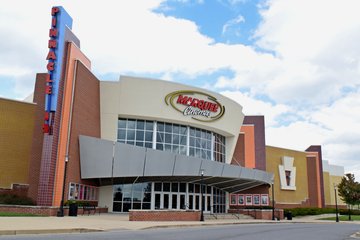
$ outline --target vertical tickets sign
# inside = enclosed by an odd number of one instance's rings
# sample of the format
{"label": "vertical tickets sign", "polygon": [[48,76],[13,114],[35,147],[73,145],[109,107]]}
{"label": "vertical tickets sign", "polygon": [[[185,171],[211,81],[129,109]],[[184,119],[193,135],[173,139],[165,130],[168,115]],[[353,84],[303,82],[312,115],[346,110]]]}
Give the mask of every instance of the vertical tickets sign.
{"label": "vertical tickets sign", "polygon": [[52,134],[52,129],[57,105],[59,90],[59,85],[61,78],[64,61],[63,62],[65,47],[65,38],[66,28],[72,29],[72,19],[68,13],[60,6],[55,6],[57,7],[52,7],[51,12],[52,19],[51,20],[51,27],[49,31],[49,36],[50,38],[48,44],[49,51],[46,58],[48,60],[47,67],[48,72],[46,75],[45,102],[45,114],[43,128],[43,132],[46,133]]}

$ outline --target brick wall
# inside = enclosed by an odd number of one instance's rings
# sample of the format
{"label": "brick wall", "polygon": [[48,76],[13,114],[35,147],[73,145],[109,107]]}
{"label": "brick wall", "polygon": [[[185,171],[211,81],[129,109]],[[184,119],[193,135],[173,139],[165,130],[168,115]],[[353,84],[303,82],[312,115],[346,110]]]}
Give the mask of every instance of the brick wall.
{"label": "brick wall", "polygon": [[0,188],[0,194],[8,194],[13,195],[20,196],[24,197],[28,195],[28,193],[29,185],[13,184],[11,189],[8,189]]}
{"label": "brick wall", "polygon": [[200,219],[200,211],[167,211],[163,210],[159,211],[145,210],[130,210],[129,213],[129,221],[199,221]]}
{"label": "brick wall", "polygon": [[[59,209],[58,207],[37,206],[28,206],[8,205],[0,205],[0,212],[4,212],[32,214],[46,216],[56,216]],[[102,213],[106,213],[108,212],[108,208],[107,208],[101,207],[103,208],[96,208],[96,214]],[[64,207],[64,216],[68,216],[68,207]],[[83,214],[83,210],[80,206],[78,209],[78,215],[82,215]],[[89,214],[94,214],[93,211]],[[87,212],[86,211],[85,215],[89,213]]]}
{"label": "brick wall", "polygon": [[67,198],[69,183],[72,182],[86,184],[96,186],[96,181],[86,180],[81,180],[80,165],[79,135],[83,135],[100,138],[100,85],[99,81],[91,72],[91,71],[78,60],[76,72],[76,78],[72,118],[69,151],[69,160],[67,168],[67,173],[65,191],[65,202]]}
{"label": "brick wall", "polygon": [[38,73],[36,76],[36,80],[35,84],[33,102],[36,103],[35,118],[33,134],[32,141],[32,146],[30,160],[28,181],[29,185],[28,197],[32,198],[35,201],[37,201],[40,172],[41,161],[43,144],[43,132],[42,128],[44,121],[45,97],[45,87],[46,83],[45,81],[46,73]]}
{"label": "brick wall", "polygon": [[[236,213],[241,214],[248,215],[254,218],[254,219],[271,220],[272,220],[272,209],[229,209],[228,213]],[[284,219],[284,210],[282,209],[275,209],[274,214],[275,218],[280,220]]]}

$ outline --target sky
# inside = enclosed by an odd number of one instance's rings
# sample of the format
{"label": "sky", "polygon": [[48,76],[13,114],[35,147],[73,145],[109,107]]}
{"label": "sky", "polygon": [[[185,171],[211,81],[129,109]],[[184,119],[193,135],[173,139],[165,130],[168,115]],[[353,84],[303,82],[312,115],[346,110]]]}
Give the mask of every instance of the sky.
{"label": "sky", "polygon": [[114,0],[100,1],[51,1],[47,0],[27,1],[10,1],[0,0],[0,97],[20,100],[32,94],[36,72],[46,72],[47,42],[51,19],[50,12],[52,6],[62,5],[73,18],[73,31],[81,41],[81,49],[91,59],[93,73],[101,80],[118,80],[120,75],[137,76],[167,80],[196,86],[220,93],[238,102],[246,115],[265,115],[266,145],[304,151],[309,145],[321,145],[323,158],[331,164],[345,166],[345,172],[353,173],[360,182],[360,13],[360,2],[356,0],[145,0],[119,1]]}

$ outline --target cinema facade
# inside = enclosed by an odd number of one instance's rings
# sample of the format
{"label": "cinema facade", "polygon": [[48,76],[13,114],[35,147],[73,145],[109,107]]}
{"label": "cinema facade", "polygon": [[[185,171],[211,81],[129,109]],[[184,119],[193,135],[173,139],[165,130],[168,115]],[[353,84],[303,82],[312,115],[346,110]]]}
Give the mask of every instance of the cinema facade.
{"label": "cinema facade", "polygon": [[[311,146],[303,152],[280,148],[265,146],[264,116],[244,116],[241,105],[220,94],[199,88],[168,81],[123,76],[117,81],[100,81],[91,71],[91,62],[80,49],[80,41],[71,31],[72,19],[62,7],[54,7],[51,12],[52,16],[50,33],[47,72],[37,74],[31,103],[0,99],[2,121],[7,122],[1,133],[9,137],[6,142],[0,141],[2,152],[0,162],[0,192],[17,193],[31,197],[40,206],[52,206],[57,207],[70,200],[85,201],[95,205],[108,208],[109,212],[127,212],[131,209],[148,210],[170,210],[185,211],[202,209],[206,213],[224,213],[247,207],[259,207],[272,206],[273,199],[276,207],[292,207],[307,206],[322,207],[335,205],[331,192],[333,184],[339,182],[344,168],[326,163],[326,170],[323,166],[321,146]],[[21,138],[21,145],[15,144]]]}

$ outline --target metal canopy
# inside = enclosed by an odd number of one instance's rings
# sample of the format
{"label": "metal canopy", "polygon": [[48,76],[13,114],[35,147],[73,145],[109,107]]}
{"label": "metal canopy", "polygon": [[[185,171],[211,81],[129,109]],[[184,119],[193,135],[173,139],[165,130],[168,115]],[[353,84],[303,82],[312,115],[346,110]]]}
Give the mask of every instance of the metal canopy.
{"label": "metal canopy", "polygon": [[[273,175],[264,171],[253,169],[192,157],[157,150],[134,146],[86,136],[79,136],[80,152],[81,174],[81,179],[98,179],[101,185],[106,185],[126,183],[154,181],[171,182],[181,182],[200,183],[202,178],[205,185],[213,186],[228,192],[238,192],[258,186],[263,185],[269,185],[272,183]],[[201,177],[201,170],[205,171],[203,177]]]}

